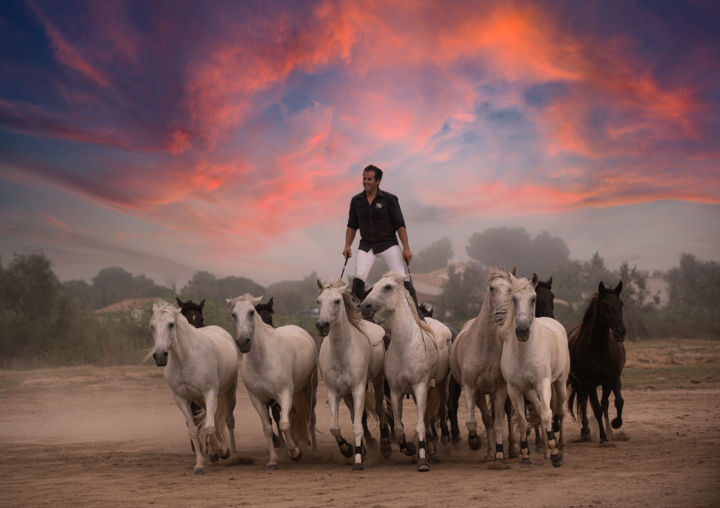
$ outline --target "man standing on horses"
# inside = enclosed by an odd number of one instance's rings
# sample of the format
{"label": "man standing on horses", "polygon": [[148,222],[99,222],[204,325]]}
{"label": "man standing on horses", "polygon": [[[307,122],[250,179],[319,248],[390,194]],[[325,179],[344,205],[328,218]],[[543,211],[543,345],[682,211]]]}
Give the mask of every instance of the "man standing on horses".
{"label": "man standing on horses", "polygon": [[[363,171],[363,183],[364,191],[351,198],[343,255],[347,258],[351,257],[351,247],[358,229],[361,235],[352,294],[360,300],[364,299],[365,283],[377,256],[383,257],[389,269],[400,274],[406,274],[403,257],[408,266],[412,258],[405,224],[397,196],[379,189],[383,173],[381,169],[373,165],[368,165]],[[405,280],[404,284],[417,303],[417,298],[411,280]],[[404,248],[401,252],[396,235],[396,231]]]}

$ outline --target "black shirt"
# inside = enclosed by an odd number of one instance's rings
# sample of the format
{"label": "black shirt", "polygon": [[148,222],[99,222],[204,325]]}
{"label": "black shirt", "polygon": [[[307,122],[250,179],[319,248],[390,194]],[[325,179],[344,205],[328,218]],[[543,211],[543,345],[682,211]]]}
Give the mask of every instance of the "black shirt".
{"label": "black shirt", "polygon": [[397,197],[391,193],[378,189],[378,193],[370,205],[364,191],[354,196],[351,200],[347,228],[360,229],[361,237],[359,249],[368,252],[371,248],[376,255],[398,243],[395,232],[399,227],[405,227],[404,221]]}

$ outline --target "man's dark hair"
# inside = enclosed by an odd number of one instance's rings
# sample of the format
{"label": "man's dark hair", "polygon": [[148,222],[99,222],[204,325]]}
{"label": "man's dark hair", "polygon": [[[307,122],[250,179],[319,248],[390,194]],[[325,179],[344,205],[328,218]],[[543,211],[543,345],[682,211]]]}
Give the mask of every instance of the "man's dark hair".
{"label": "man's dark hair", "polygon": [[373,171],[375,175],[375,179],[378,181],[382,180],[383,171],[379,168],[374,165],[368,165],[368,166],[364,168],[363,173],[369,171]]}

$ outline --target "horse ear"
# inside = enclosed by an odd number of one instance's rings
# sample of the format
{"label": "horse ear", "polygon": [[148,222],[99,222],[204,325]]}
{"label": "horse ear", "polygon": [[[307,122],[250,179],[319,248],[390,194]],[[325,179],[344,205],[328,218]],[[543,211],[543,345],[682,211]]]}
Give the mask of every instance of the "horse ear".
{"label": "horse ear", "polygon": [[613,291],[618,297],[623,287],[623,283],[622,280],[621,280]]}
{"label": "horse ear", "polygon": [[[511,269],[511,274],[514,276],[518,275],[517,274],[517,270],[516,266],[513,266],[512,271]],[[534,276],[536,276],[535,273]]]}
{"label": "horse ear", "polygon": [[275,297],[271,297],[267,303],[268,304],[266,304],[270,311],[271,309],[272,311],[273,303],[273,298]]}
{"label": "horse ear", "polygon": [[601,294],[605,293],[606,291],[606,289],[604,283],[601,281],[599,284],[598,288],[598,292]]}
{"label": "horse ear", "polygon": [[199,305],[200,309],[202,310],[204,306],[206,299],[202,299],[202,300]]}
{"label": "horse ear", "polygon": [[259,296],[261,297],[251,297],[251,299],[253,306],[255,306],[261,303],[263,296]]}
{"label": "horse ear", "polygon": [[317,280],[317,285],[319,290],[321,291],[323,290],[323,286],[322,282],[318,279]]}
{"label": "horse ear", "polygon": [[546,283],[550,288],[552,285],[552,277],[553,279],[552,274],[551,276]]}
{"label": "horse ear", "polygon": [[176,300],[179,306],[181,307],[185,304],[177,297],[176,296]]}
{"label": "horse ear", "polygon": [[533,287],[536,287],[538,284],[539,280],[538,276],[534,271],[532,277],[531,283],[532,282]]}

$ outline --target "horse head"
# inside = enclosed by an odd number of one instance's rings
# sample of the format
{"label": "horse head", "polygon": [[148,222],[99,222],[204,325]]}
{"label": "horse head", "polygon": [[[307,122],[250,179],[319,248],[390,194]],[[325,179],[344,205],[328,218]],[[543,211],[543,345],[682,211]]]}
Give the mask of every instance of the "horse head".
{"label": "horse head", "polygon": [[512,295],[511,300],[515,326],[515,332],[517,339],[521,342],[526,342],[530,336],[530,328],[534,319],[535,315],[536,294],[532,283],[526,277],[516,278],[512,275],[509,276],[512,284]]}
{"label": "horse head", "polygon": [[316,322],[316,327],[320,336],[327,336],[333,323],[339,319],[344,308],[344,295],[347,290],[347,285],[343,284],[341,280],[336,280],[324,285],[318,280],[317,282],[320,292],[317,298],[318,310],[318,318]]}
{"label": "horse head", "polygon": [[433,305],[428,302],[424,302],[419,305],[419,310],[423,317],[433,317],[433,311],[434,313]]}
{"label": "horse head", "polygon": [[363,316],[369,315],[386,310],[392,310],[397,307],[403,288],[402,283],[406,276],[398,274],[394,272],[389,272],[382,277],[379,281],[375,283],[372,289],[363,300],[360,308]]}
{"label": "horse head", "polygon": [[255,333],[256,319],[256,305],[261,302],[262,297],[254,297],[251,295],[247,294],[231,299],[226,299],[226,301],[232,308],[231,313],[236,326],[236,343],[241,353],[246,353],[250,352],[251,346],[251,341]]}
{"label": "horse head", "polygon": [[177,297],[175,298],[180,308],[181,313],[185,316],[189,323],[195,327],[200,328],[204,326],[203,309],[205,302],[205,298],[198,304],[197,304],[190,300],[184,302]]}
{"label": "horse head", "polygon": [[150,328],[152,332],[154,344],[152,357],[155,361],[157,366],[166,366],[168,359],[168,352],[173,345],[176,339],[176,325],[177,319],[180,314],[180,310],[167,303],[157,303],[153,305],[153,314],[150,321]]}
{"label": "horse head", "polygon": [[267,324],[271,326],[273,325],[273,312],[274,314],[273,305],[273,297],[271,297],[266,304],[261,303],[257,304],[255,308],[258,313],[263,321]]}
{"label": "horse head", "polygon": [[626,334],[626,329],[623,318],[623,304],[619,297],[623,284],[621,280],[614,289],[606,288],[602,282],[599,283],[598,292],[599,297],[598,302],[598,317],[606,321],[614,337],[617,342],[623,342]]}
{"label": "horse head", "polygon": [[554,318],[554,295],[552,291],[552,276],[546,281],[538,280],[535,289],[537,297],[535,315],[537,317],[550,317]]}

